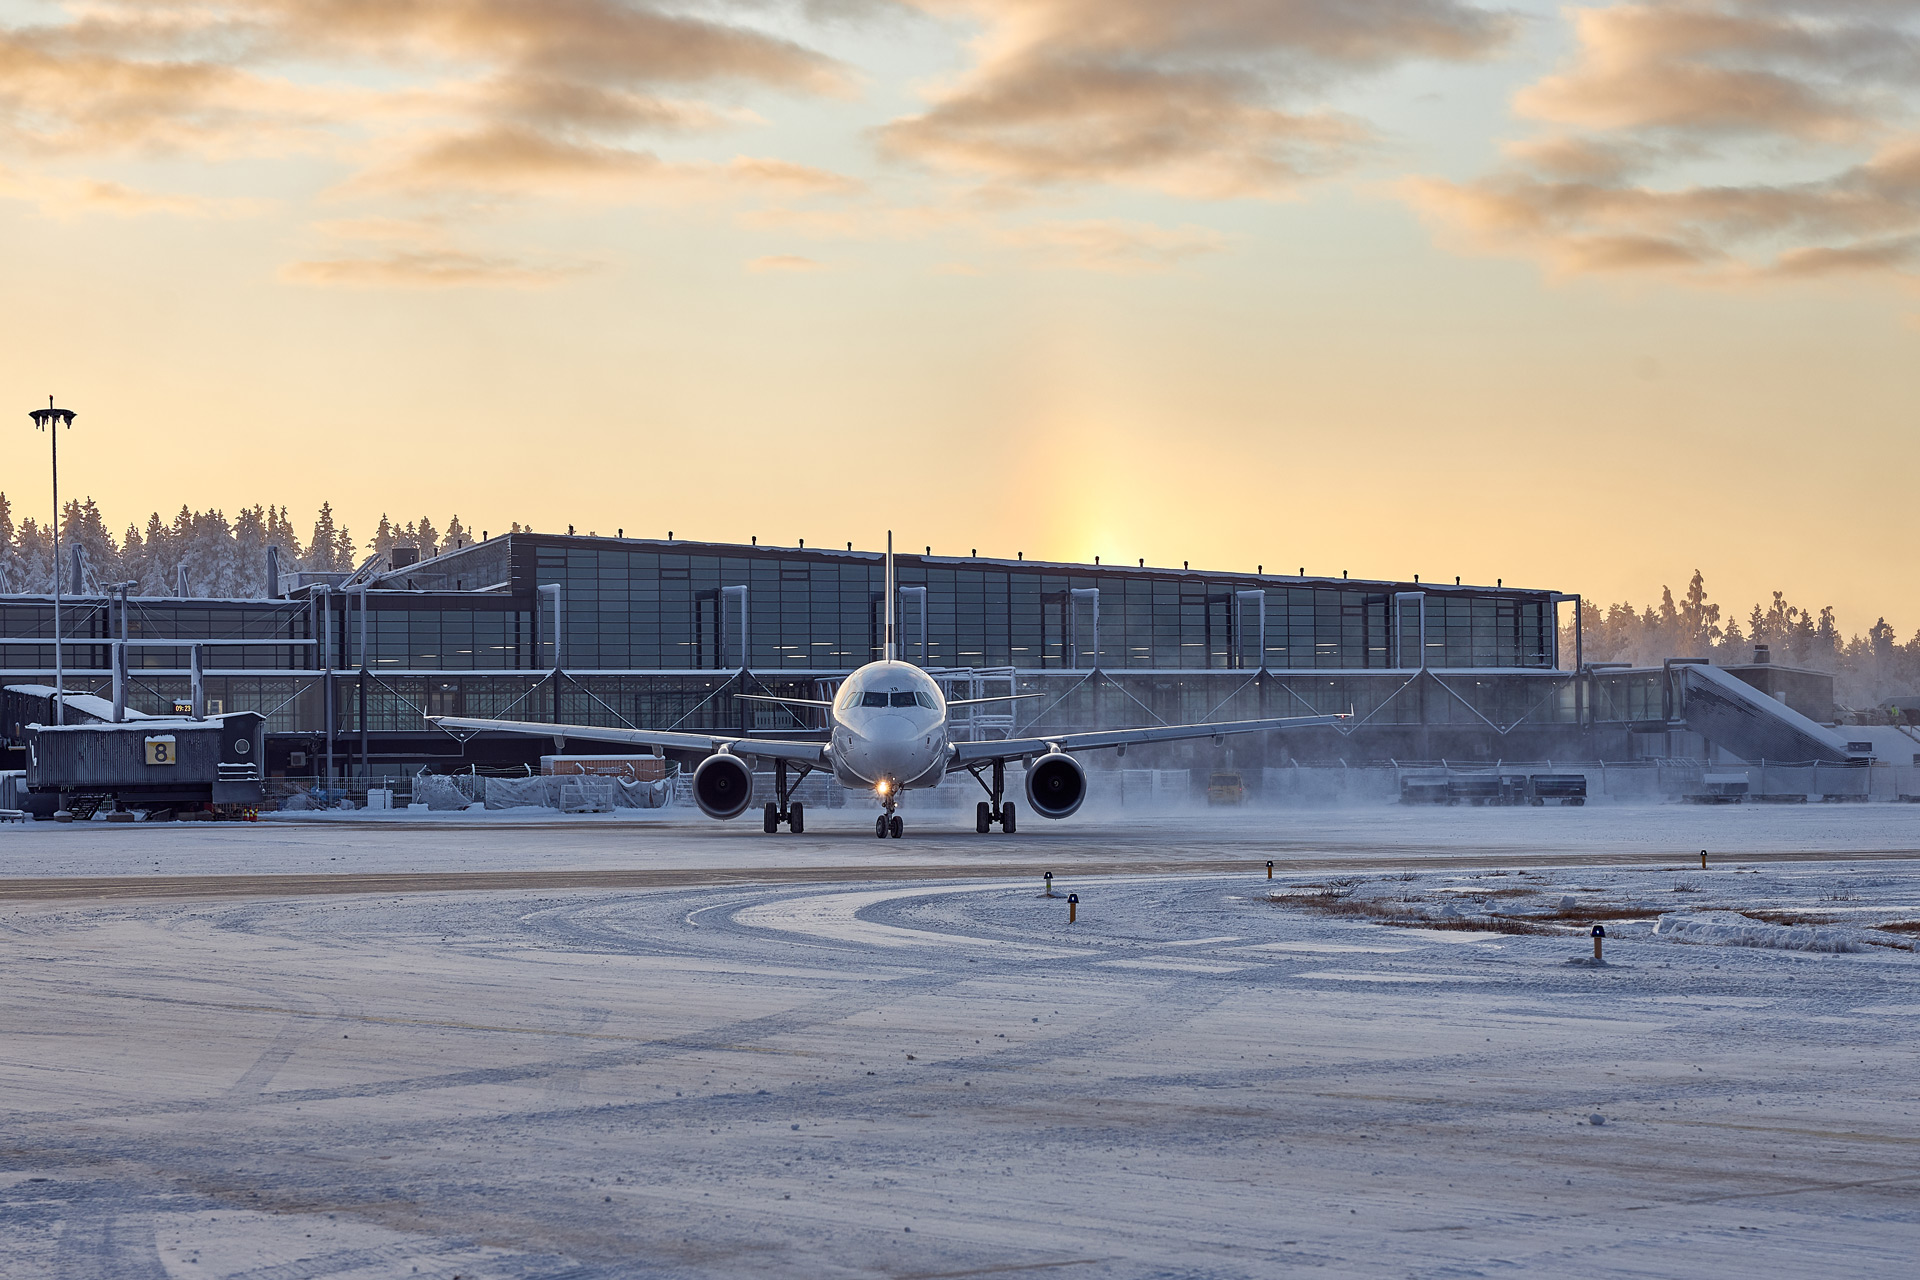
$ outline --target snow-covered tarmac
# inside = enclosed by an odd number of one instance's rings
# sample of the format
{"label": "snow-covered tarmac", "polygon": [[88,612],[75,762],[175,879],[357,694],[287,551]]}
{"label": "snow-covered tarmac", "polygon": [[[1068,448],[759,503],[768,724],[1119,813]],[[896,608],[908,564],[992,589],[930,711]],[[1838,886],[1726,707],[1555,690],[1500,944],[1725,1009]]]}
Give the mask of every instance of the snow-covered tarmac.
{"label": "snow-covered tarmac", "polygon": [[[798,839],[675,817],[642,822],[481,820],[0,829],[0,1119],[0,1275],[177,1277],[944,1276],[1179,1276],[1543,1274],[1699,1276],[1903,1271],[1920,1239],[1920,966],[1905,934],[1864,928],[1920,918],[1920,810],[1893,806],[1704,810],[1594,806],[1584,810],[1398,810],[1099,818],[977,838],[948,818],[921,817],[906,841],[874,841],[861,814],[824,814]],[[228,882],[200,897],[141,896],[151,877],[421,875],[401,889],[445,888],[463,875],[567,869],[730,880],[652,888],[276,894],[270,881]],[[26,879],[122,885],[124,897],[33,900],[7,888]],[[1825,922],[1798,929],[1859,950],[1800,950],[1761,917]],[[1583,914],[1608,924],[1608,967],[1567,963],[1590,954]]]}

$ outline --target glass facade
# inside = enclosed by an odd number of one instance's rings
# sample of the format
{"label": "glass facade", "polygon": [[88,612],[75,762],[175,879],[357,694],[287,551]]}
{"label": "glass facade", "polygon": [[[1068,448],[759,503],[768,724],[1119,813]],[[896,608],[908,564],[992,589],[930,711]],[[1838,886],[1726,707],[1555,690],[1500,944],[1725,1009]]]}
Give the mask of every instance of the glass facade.
{"label": "glass facade", "polygon": [[[208,669],[366,669],[380,673],[506,670],[655,671],[843,672],[882,656],[884,569],[877,555],[865,554],[513,535],[384,575],[370,585],[275,602],[130,599],[125,631],[133,640],[223,641],[205,652]],[[902,657],[929,667],[1125,671],[1470,668],[1551,668],[1556,662],[1550,593],[1296,579],[903,556],[898,559],[898,635]],[[15,672],[52,667],[50,600],[12,596],[0,602],[0,668]],[[111,651],[97,642],[120,634],[119,603],[93,599],[68,602],[63,619],[74,669],[107,669]],[[189,663],[184,645],[131,649],[132,668],[178,670]]]}
{"label": "glass facade", "polygon": [[[204,652],[208,670],[369,670],[383,673],[507,670],[590,672],[731,672],[745,666],[766,675],[845,672],[881,656],[883,569],[877,555],[511,535],[388,574],[370,584],[283,601],[129,601],[124,625],[131,640],[180,639],[180,647],[133,647],[128,664],[135,670],[183,670],[190,640],[224,641]],[[899,639],[901,656],[930,668],[1168,672],[1179,670],[1407,670],[1429,668],[1552,668],[1553,606],[1550,593],[1242,576],[927,557],[899,557]],[[52,668],[52,602],[38,596],[0,600],[0,668],[16,673]],[[83,598],[62,608],[71,669],[107,670],[122,614],[118,602]]]}
{"label": "glass facade", "polygon": [[[1422,609],[1428,667],[1553,667],[1553,606],[1550,593],[1224,576],[1107,567],[1032,565],[903,556],[897,560],[898,636],[903,657],[930,667],[1013,667],[1019,669],[1374,669],[1419,666]],[[529,540],[515,552],[516,587],[560,586],[562,665],[571,670],[733,670],[744,664],[760,672],[846,670],[881,656],[883,567],[876,555],[673,544]],[[551,595],[540,603],[539,667],[553,666]]]}
{"label": "glass facade", "polygon": [[[842,674],[882,655],[884,566],[875,553],[511,534],[369,579],[269,601],[130,598],[67,600],[62,611],[68,689],[109,696],[114,637],[170,643],[130,648],[126,703],[137,711],[166,712],[188,693],[192,642],[221,641],[202,650],[204,695],[228,711],[262,711],[271,733],[338,743],[344,755],[361,733],[392,739],[394,753],[431,762],[466,748],[422,718],[441,715],[703,731],[784,733],[821,728],[816,713],[735,698],[751,689],[822,699]],[[957,698],[1015,689],[1043,696],[970,719],[974,736],[1355,711],[1359,729],[1456,728],[1512,758],[1511,727],[1577,724],[1581,712],[1555,654],[1555,597],[1548,592],[900,555],[897,566],[900,654],[933,670]],[[52,675],[52,601],[44,596],[0,596],[0,682],[46,684]],[[1601,714],[1642,713],[1643,691],[1606,688]],[[1396,739],[1379,753],[1439,751],[1437,740]]]}

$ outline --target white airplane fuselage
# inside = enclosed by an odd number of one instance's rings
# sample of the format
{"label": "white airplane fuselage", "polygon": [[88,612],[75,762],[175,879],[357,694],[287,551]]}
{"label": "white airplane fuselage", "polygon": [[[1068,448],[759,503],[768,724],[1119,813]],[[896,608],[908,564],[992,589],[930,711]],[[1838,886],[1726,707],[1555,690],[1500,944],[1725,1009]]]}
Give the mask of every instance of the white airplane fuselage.
{"label": "white airplane fuselage", "polygon": [[917,666],[899,661],[879,661],[859,668],[844,681],[827,713],[830,729],[829,756],[836,779],[846,787],[873,790],[889,809],[898,791],[937,785],[945,775],[950,757],[947,704],[936,682]]}

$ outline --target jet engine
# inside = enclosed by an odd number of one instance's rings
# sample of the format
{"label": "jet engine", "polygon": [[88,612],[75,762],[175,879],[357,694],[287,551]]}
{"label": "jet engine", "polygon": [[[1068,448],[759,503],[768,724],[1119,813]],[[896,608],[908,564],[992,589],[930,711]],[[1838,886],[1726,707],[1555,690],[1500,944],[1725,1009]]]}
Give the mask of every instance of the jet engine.
{"label": "jet engine", "polygon": [[749,807],[752,796],[752,771],[745,761],[730,754],[714,754],[703,760],[694,772],[692,787],[694,797],[701,810],[710,817],[718,819],[731,819],[739,816]]}
{"label": "jet engine", "polygon": [[1036,760],[1026,771],[1025,790],[1028,803],[1033,812],[1050,819],[1061,819],[1071,816],[1080,808],[1086,796],[1087,782],[1083,767],[1071,756],[1058,752],[1050,752]]}

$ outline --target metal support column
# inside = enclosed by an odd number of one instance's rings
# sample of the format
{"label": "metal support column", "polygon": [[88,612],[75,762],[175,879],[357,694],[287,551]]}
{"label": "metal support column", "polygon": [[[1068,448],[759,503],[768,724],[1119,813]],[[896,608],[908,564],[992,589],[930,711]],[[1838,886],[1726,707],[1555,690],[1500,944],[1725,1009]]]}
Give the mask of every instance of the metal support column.
{"label": "metal support column", "polygon": [[1078,602],[1084,598],[1091,603],[1091,634],[1093,659],[1092,670],[1100,670],[1099,588],[1076,588],[1069,591],[1067,605],[1067,627],[1071,669],[1080,669],[1081,648],[1078,636]]}
{"label": "metal support column", "polygon": [[368,586],[364,583],[359,587],[360,615],[358,678],[358,711],[359,715],[361,770],[364,785],[371,787],[368,711],[369,652],[368,647]]}
{"label": "metal support column", "polygon": [[1554,593],[1550,598],[1550,650],[1553,669],[1559,669],[1560,655],[1558,608],[1561,603],[1572,602],[1574,606],[1575,665],[1573,669],[1574,680],[1576,728],[1585,729],[1588,703],[1583,647],[1583,630],[1581,614],[1581,598],[1579,594]]}
{"label": "metal support column", "polygon": [[334,624],[333,591],[331,587],[322,588],[322,646],[323,709],[325,740],[323,786],[332,789],[336,775],[335,756],[335,737],[337,718],[335,702],[336,696],[334,676]]}
{"label": "metal support column", "polygon": [[204,719],[206,707],[204,681],[204,651],[202,646],[196,644],[190,647],[190,716],[196,720]]}
{"label": "metal support column", "polygon": [[739,611],[739,647],[740,659],[738,670],[745,671],[750,667],[750,645],[748,587],[743,584],[721,587],[716,617],[716,658],[724,663],[725,639],[725,621],[727,602],[731,599],[737,599]]}
{"label": "metal support column", "polygon": [[1261,589],[1247,589],[1234,592],[1233,636],[1234,640],[1234,666],[1244,668],[1243,651],[1243,639],[1240,633],[1241,608],[1249,599],[1257,604],[1257,640],[1259,659],[1257,666],[1260,670],[1265,668],[1266,638],[1266,592]]}
{"label": "metal support column", "polygon": [[[919,665],[926,666],[928,659],[928,589],[924,586],[906,586],[898,588],[898,596],[903,598],[911,596],[917,598],[919,621]],[[903,651],[905,646],[899,646]]]}
{"label": "metal support column", "polygon": [[112,723],[122,723],[125,717],[127,678],[127,643],[129,631],[127,594],[131,583],[116,584],[116,590],[119,597],[119,644],[113,647]]}

